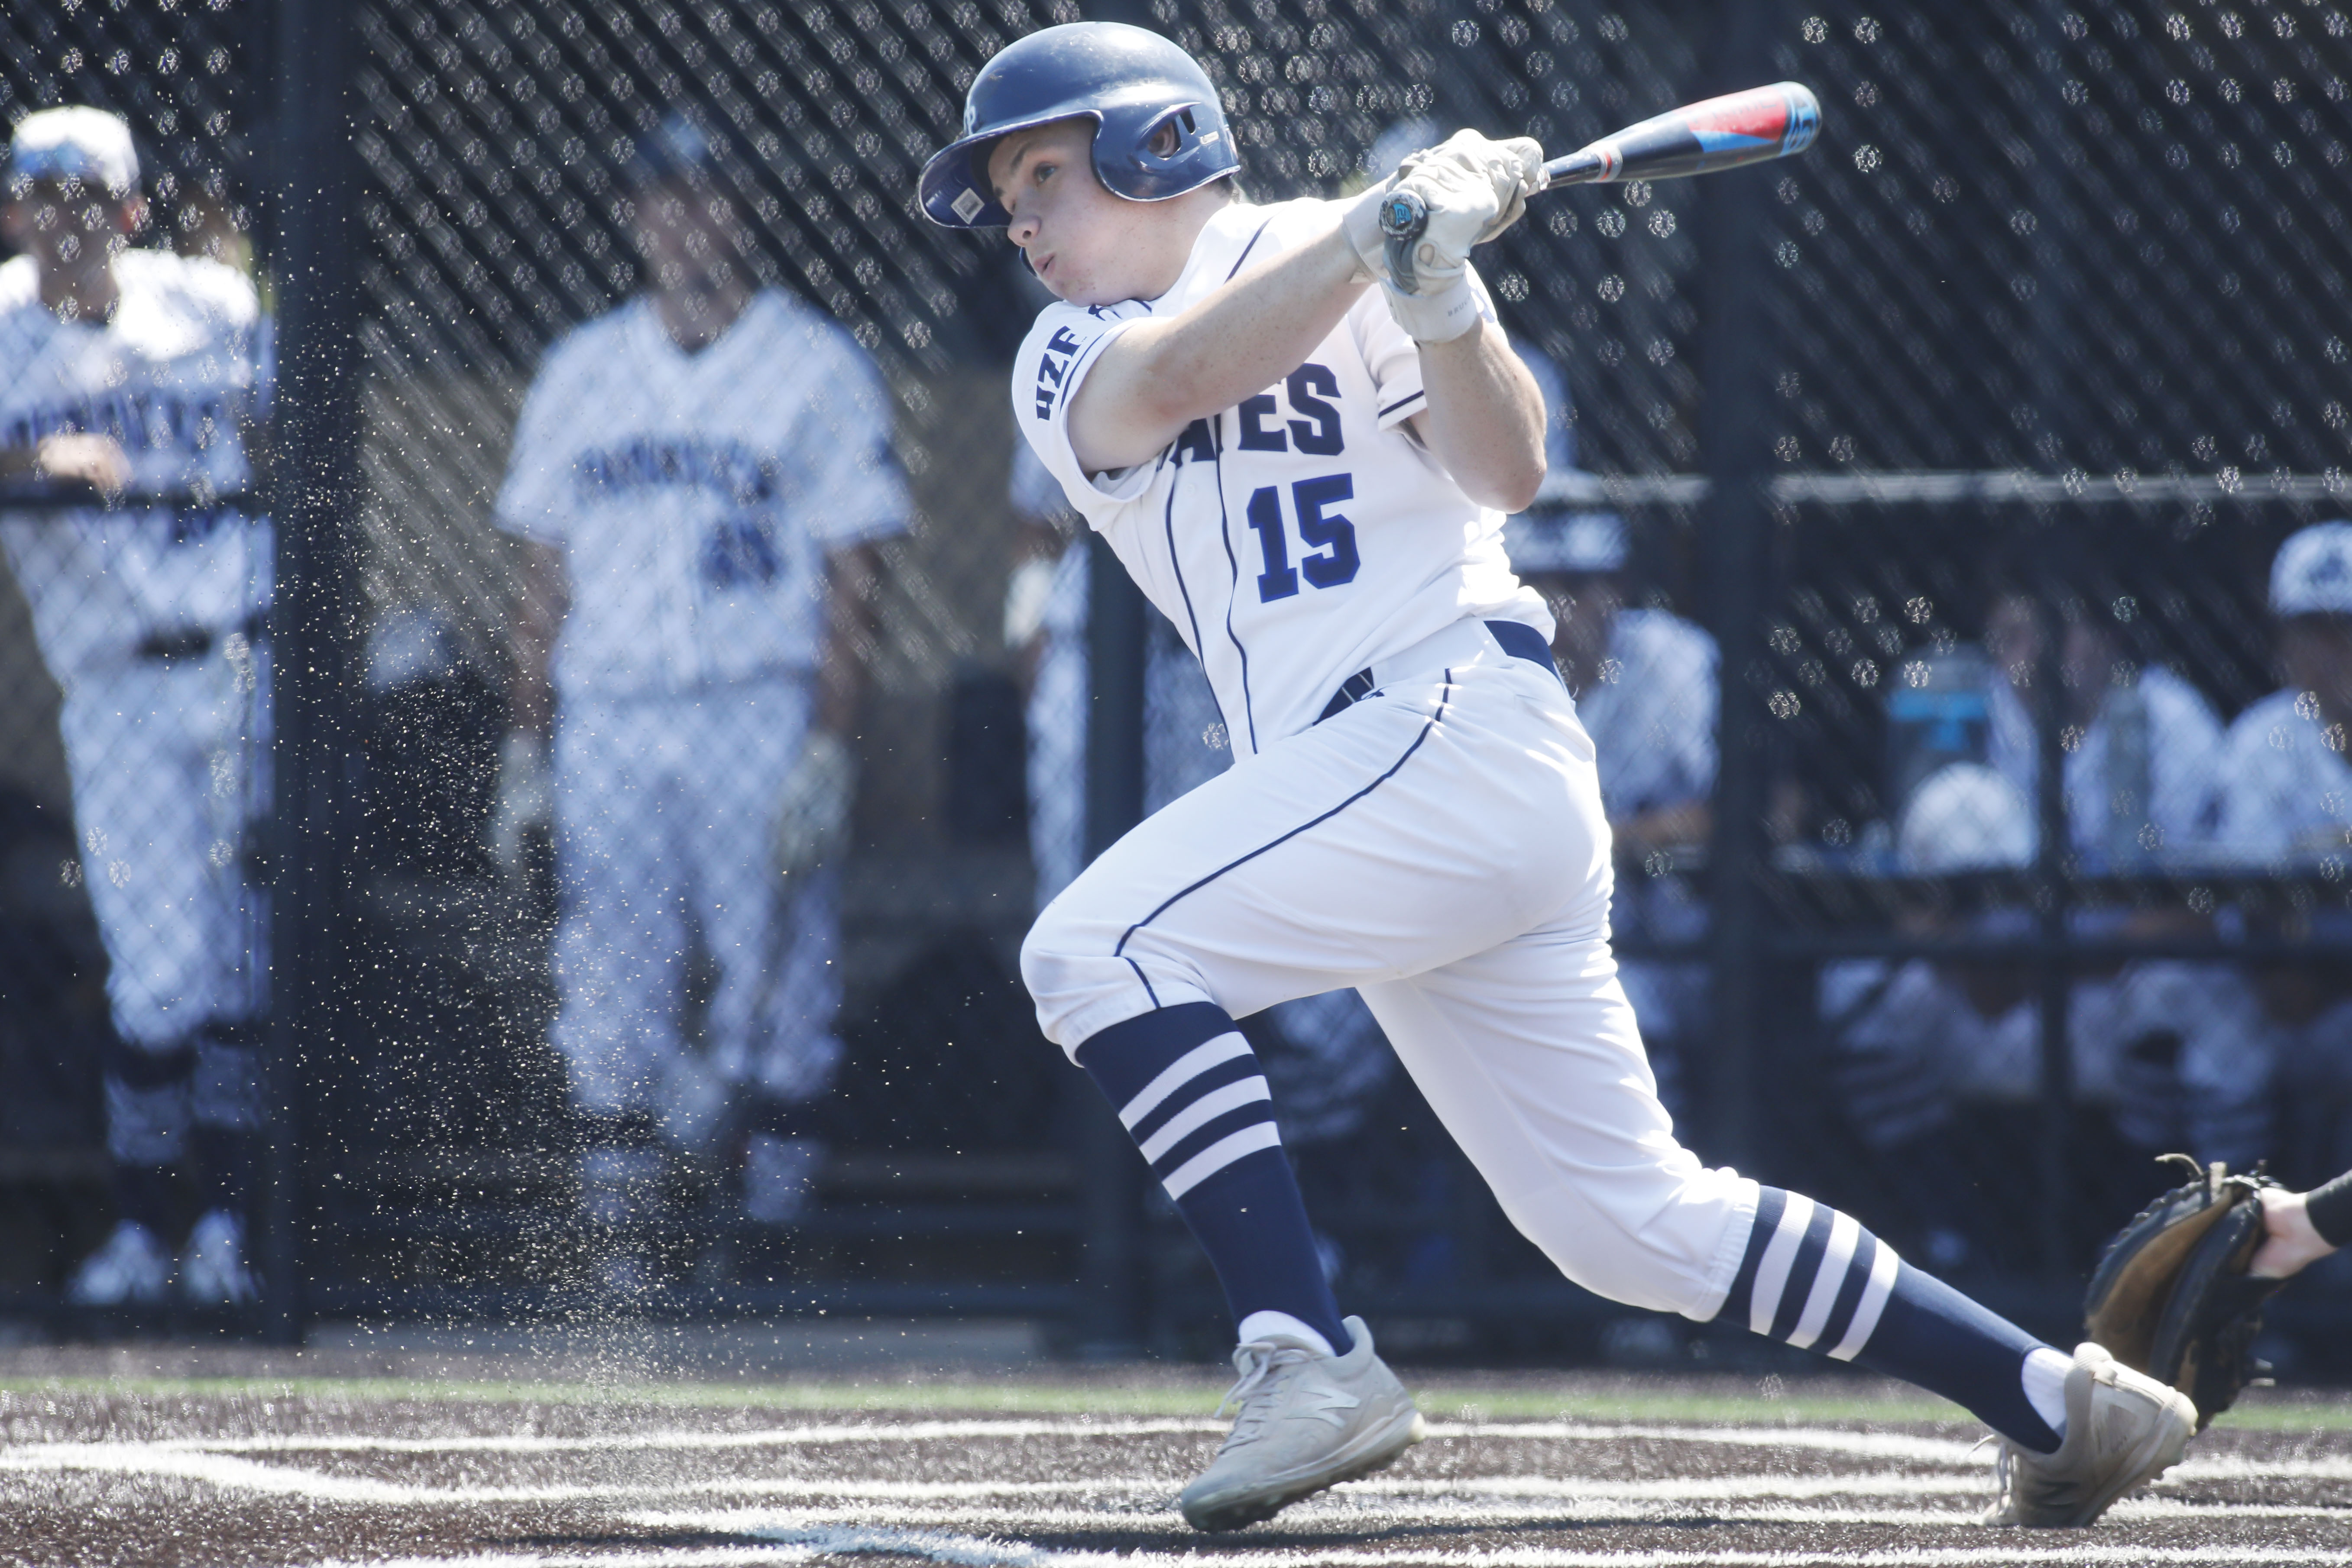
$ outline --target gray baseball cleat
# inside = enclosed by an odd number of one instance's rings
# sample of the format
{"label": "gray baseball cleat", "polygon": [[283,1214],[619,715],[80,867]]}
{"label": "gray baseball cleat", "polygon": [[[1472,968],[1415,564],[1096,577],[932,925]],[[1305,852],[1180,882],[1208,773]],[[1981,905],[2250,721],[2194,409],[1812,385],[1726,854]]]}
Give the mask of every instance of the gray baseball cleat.
{"label": "gray baseball cleat", "polygon": [[1424,1423],[1398,1379],[1374,1352],[1371,1337],[1360,1318],[1344,1320],[1354,1344],[1345,1356],[1326,1355],[1288,1336],[1278,1335],[1238,1345],[1233,1359],[1241,1377],[1220,1407],[1237,1406],[1235,1425],[1212,1465],[1181,1491],[1180,1505],[1186,1521],[1201,1531],[1232,1531],[1270,1517],[1287,1505],[1318,1490],[1385,1467],[1424,1436]]}
{"label": "gray baseball cleat", "polygon": [[2000,1493],[1982,1522],[2041,1527],[2084,1527],[2095,1522],[2114,1501],[2179,1461],[2197,1425],[2194,1405],[2179,1392],[2119,1363],[2098,1343],[2079,1344],[2065,1385],[2067,1430],[2060,1449],[2042,1456],[2002,1437],[1997,1465]]}

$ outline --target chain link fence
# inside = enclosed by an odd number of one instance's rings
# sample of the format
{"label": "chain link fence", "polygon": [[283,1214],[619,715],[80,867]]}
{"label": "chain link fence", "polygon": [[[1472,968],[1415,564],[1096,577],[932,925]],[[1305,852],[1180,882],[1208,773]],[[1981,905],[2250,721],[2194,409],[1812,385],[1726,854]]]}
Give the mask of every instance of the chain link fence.
{"label": "chain link fence", "polygon": [[[315,1310],[760,1310],[826,1302],[1087,1313],[1091,1338],[1169,1337],[1213,1287],[1031,1022],[1012,960],[1031,913],[1132,810],[1156,808],[1230,760],[1190,656],[1072,534],[1051,485],[1016,461],[1003,377],[1039,296],[1003,242],[923,223],[910,191],[992,52],[1079,5],[371,0],[349,11],[357,443],[355,677],[335,709],[353,781],[334,865],[333,1012],[300,1057],[305,1275]],[[1807,157],[1722,179],[1554,195],[1481,260],[1514,338],[1551,371],[1554,477],[1514,538],[1564,621],[1556,647],[1595,734],[1620,843],[1618,935],[1667,1098],[1698,1150],[1853,1206],[1933,1266],[2023,1289],[2053,1321],[2095,1238],[2158,1180],[2146,1156],[2179,1147],[2315,1181],[2343,1165],[2352,1059],[2344,852],[2352,670],[2329,574],[2345,468],[2347,16],[2333,5],[1612,7],[1554,0],[1161,0],[1115,13],[1178,38],[1220,83],[1255,198],[1337,194],[1456,123],[1570,148],[1681,100],[1787,76],[1821,94],[1823,134]],[[3,601],[8,919],[39,959],[8,982],[6,1071],[62,1111],[7,1131],[13,1223],[43,1238],[17,1290],[56,1292],[107,1233],[102,1079],[139,1066],[136,1000],[189,1005],[140,957],[142,874],[194,847],[252,921],[278,865],[159,817],[138,856],[94,847],[110,788],[145,814],[173,799],[129,741],[77,741],[64,659],[18,548]],[[1345,995],[1251,1020],[1342,1293],[1444,1350],[1516,1323],[1626,1357],[1683,1354],[1675,1339],[1590,1309],[1514,1237]],[[250,244],[273,275],[281,15],[238,0],[118,8],[89,0],[0,24],[0,115],[81,102],[123,113],[141,140],[151,247]],[[234,616],[194,660],[254,698],[226,753],[257,809],[269,646]],[[92,514],[13,491],[26,536]],[[203,935],[258,975],[267,943]],[[182,1170],[173,1226],[207,1202]],[[119,652],[172,626],[107,626]]]}

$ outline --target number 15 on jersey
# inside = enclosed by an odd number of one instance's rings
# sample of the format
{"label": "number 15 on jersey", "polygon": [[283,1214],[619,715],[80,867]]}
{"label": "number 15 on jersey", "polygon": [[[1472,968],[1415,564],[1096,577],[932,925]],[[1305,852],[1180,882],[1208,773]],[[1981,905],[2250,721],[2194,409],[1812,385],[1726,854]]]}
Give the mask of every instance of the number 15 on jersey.
{"label": "number 15 on jersey", "polygon": [[1265,486],[1254,491],[1244,512],[1248,526],[1258,534],[1265,569],[1256,580],[1261,602],[1271,602],[1297,595],[1301,573],[1310,585],[1322,590],[1352,582],[1360,566],[1353,522],[1330,508],[1353,498],[1352,475],[1342,473],[1298,480],[1289,486],[1290,510],[1306,552],[1293,566],[1281,486]]}

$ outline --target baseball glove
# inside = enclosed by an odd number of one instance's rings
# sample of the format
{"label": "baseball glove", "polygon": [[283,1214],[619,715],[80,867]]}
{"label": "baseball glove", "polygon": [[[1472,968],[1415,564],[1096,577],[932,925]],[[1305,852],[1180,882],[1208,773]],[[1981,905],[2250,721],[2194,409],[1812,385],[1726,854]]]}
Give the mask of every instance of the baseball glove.
{"label": "baseball glove", "polygon": [[2107,1349],[2118,1362],[2170,1384],[2194,1401],[2200,1430],[2263,1370],[2250,1350],[2261,1326],[2261,1306],[2284,1281],[2250,1277],[2246,1269],[2265,1232],[2260,1189],[2275,1184],[2263,1175],[2230,1174],[2220,1163],[2205,1167],[2186,1154],[2162,1157],[2181,1163],[2193,1178],[2158,1198],[2112,1238],[2090,1283],[2085,1300],[2085,1336]]}

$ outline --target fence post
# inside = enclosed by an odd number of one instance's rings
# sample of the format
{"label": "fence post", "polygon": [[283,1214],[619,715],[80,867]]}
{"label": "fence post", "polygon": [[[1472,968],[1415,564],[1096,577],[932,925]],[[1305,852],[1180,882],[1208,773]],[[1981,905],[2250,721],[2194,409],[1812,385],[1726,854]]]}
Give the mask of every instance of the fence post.
{"label": "fence post", "polygon": [[[1141,594],[1103,538],[1088,531],[1082,545],[1088,552],[1088,684],[1087,699],[1086,853],[1091,861],[1141,819],[1144,806],[1144,703],[1147,612]],[[1146,1331],[1141,1225],[1145,1169],[1126,1131],[1097,1094],[1081,1095],[1087,1246],[1082,1273],[1081,1345],[1088,1358],[1108,1359],[1139,1352]]]}
{"label": "fence post", "polygon": [[2044,1271],[2053,1281],[2063,1283],[2071,1272],[2073,1098],[2070,1000],[2073,982],[2070,865],[2072,847],[2065,779],[2063,661],[2064,586],[2055,572],[2046,575],[2037,612],[2042,644],[2032,672],[2034,721],[2036,854],[2031,879],[2038,936],[2034,977],[2038,1031],[2040,1116],[2036,1143],[2038,1248]]}
{"label": "fence post", "polygon": [[[1768,330],[1760,276],[1769,223],[1768,171],[1727,174],[1700,182],[1701,270],[1706,279],[1701,426],[1702,462],[1710,483],[1700,531],[1711,566],[1705,594],[1719,652],[1718,767],[1709,859],[1714,1047],[1698,1096],[1710,1160],[1748,1168],[1759,1153],[1755,1098],[1761,1043],[1763,942],[1760,883],[1769,849],[1764,825],[1769,716],[1766,705],[1770,667],[1766,642],[1769,515],[1765,491],[1770,460]],[[1769,32],[1780,8],[1746,0],[1728,0],[1719,10],[1706,75],[1712,91],[1768,79]]]}
{"label": "fence post", "polygon": [[352,535],[356,489],[355,261],[350,224],[353,161],[349,92],[353,53],[352,8],[337,0],[278,0],[270,272],[275,286],[278,359],[268,489],[277,540],[276,582],[270,619],[276,768],[272,842],[271,998],[267,1082],[273,1111],[262,1239],[265,1331],[272,1342],[299,1343],[306,1323],[303,1231],[309,1221],[301,1186],[306,1062],[331,1036],[341,947],[348,719],[353,687],[356,575]]}

